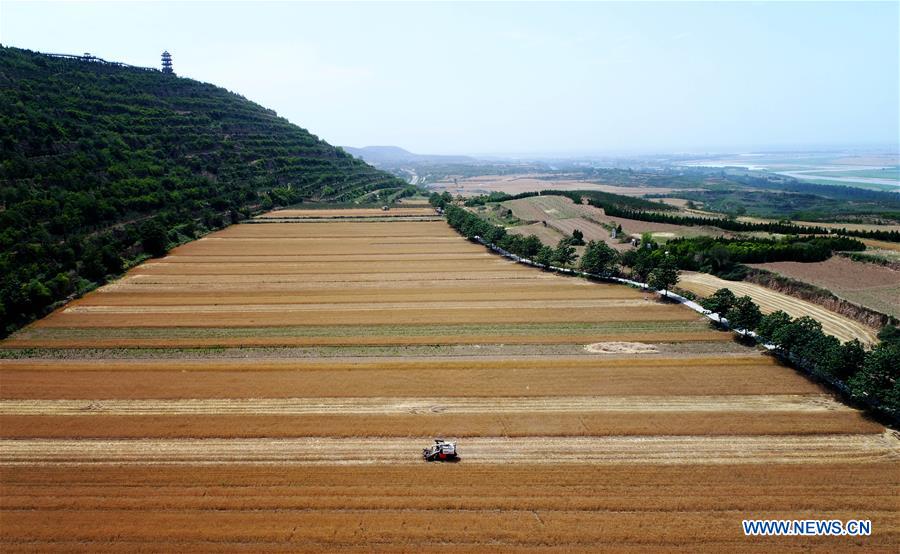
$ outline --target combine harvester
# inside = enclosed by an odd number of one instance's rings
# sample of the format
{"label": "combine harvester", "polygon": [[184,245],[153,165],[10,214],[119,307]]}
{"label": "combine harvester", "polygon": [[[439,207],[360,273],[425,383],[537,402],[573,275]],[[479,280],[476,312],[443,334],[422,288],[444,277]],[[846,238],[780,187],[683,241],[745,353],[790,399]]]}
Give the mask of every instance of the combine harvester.
{"label": "combine harvester", "polygon": [[449,461],[454,462],[459,460],[459,457],[457,453],[456,443],[444,441],[443,439],[435,439],[435,444],[428,448],[423,449],[423,458],[426,462],[441,461]]}

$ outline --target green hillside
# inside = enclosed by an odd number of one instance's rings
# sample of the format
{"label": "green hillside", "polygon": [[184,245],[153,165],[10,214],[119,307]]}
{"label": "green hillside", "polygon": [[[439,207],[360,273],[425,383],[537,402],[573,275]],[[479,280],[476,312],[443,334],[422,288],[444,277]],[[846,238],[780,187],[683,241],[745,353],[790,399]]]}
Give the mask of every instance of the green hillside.
{"label": "green hillside", "polygon": [[305,201],[348,203],[380,190],[383,198],[405,189],[405,183],[358,160],[259,105],[219,87],[155,71],[80,60],[56,58],[24,50],[0,47],[0,337],[45,312],[56,302],[100,283],[145,256],[162,254],[168,246],[248,216],[252,211]]}

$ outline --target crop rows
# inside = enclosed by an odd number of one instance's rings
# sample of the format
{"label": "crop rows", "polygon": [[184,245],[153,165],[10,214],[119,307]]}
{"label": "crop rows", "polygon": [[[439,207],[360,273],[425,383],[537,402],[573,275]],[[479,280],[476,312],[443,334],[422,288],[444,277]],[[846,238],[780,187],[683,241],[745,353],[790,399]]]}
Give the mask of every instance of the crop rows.
{"label": "crop rows", "polygon": [[[235,225],[132,269],[124,278],[71,303],[6,340],[0,366],[0,549],[7,551],[420,551],[424,549],[556,551],[808,548],[893,550],[900,538],[897,498],[898,437],[773,358],[743,347],[690,311],[625,286],[586,282],[508,263],[458,236],[442,222],[416,221],[371,212],[271,213],[274,223]],[[744,538],[739,522],[750,517],[873,519],[874,536],[854,539],[839,537]],[[462,459],[458,464],[424,464],[420,451],[436,437],[457,438]]]}

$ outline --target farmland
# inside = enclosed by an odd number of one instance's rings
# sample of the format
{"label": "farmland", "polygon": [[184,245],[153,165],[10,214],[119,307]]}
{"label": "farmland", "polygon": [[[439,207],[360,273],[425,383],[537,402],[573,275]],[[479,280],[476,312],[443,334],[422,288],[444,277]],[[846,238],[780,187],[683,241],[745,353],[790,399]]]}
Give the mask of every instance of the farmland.
{"label": "farmland", "polygon": [[608,184],[585,180],[574,176],[551,174],[514,174],[503,176],[489,175],[469,177],[452,182],[441,181],[429,184],[429,189],[439,192],[448,191],[455,195],[471,196],[493,192],[503,192],[514,195],[519,193],[546,190],[593,190],[614,193],[629,196],[642,196],[649,193],[665,194],[677,190],[664,187],[632,185],[620,186],[612,183]]}
{"label": "farmland", "polygon": [[684,289],[703,296],[708,296],[721,288],[727,288],[739,296],[748,295],[760,306],[762,313],[770,313],[780,309],[793,317],[811,316],[822,324],[823,331],[843,341],[857,339],[864,343],[875,343],[875,330],[855,321],[832,312],[822,307],[752,283],[727,281],[708,274],[689,272],[684,272],[678,286]]}
{"label": "farmland", "polygon": [[[891,550],[899,544],[900,438],[770,356],[737,344],[695,313],[635,289],[568,278],[511,263],[460,237],[444,222],[409,220],[420,213],[400,208],[384,213],[318,210],[313,221],[276,217],[226,228],[132,269],[123,277],[73,302],[0,342],[0,543],[4,551],[405,551],[447,547],[462,551],[531,550],[595,551],[600,548],[642,551],[685,549],[861,548]],[[871,518],[872,537],[744,538],[742,518]],[[433,437],[459,439],[461,463],[425,465],[419,454]]]}
{"label": "farmland", "polygon": [[525,221],[546,221],[547,226],[562,234],[571,235],[572,230],[577,229],[583,232],[586,240],[602,240],[618,250],[627,249],[626,245],[610,238],[610,233],[602,225],[621,225],[625,235],[638,236],[645,232],[651,233],[655,240],[664,242],[668,239],[678,237],[690,237],[703,235],[714,236],[730,235],[730,233],[716,228],[697,226],[690,226],[640,221],[619,217],[608,217],[601,208],[585,205],[576,205],[570,198],[559,196],[538,196],[502,202],[503,206],[511,210],[514,216]]}
{"label": "farmland", "polygon": [[[500,205],[518,220],[534,223],[507,228],[508,233],[526,236],[534,233],[544,245],[553,246],[562,238],[572,236],[573,231],[579,230],[586,240],[600,240],[620,252],[631,250],[631,245],[612,238],[609,229],[614,225],[621,225],[624,236],[638,236],[645,232],[650,233],[655,241],[663,243],[677,237],[689,238],[703,236],[734,238],[742,235],[713,227],[677,225],[669,223],[645,222],[624,218],[607,216],[602,208],[575,203],[568,197],[549,195],[544,195],[504,201]],[[753,267],[770,270],[826,290],[832,290],[841,298],[879,313],[893,315],[897,313],[897,297],[900,292],[900,273],[890,268],[842,258],[834,258],[821,262],[810,263],[790,262],[777,262],[749,264]],[[752,292],[751,297],[758,301],[762,300],[764,310],[772,311],[788,306],[787,311],[796,317],[807,315],[814,317],[836,336],[844,340],[855,338],[871,343],[874,339],[874,332],[865,325],[873,324],[871,320],[859,319],[862,323],[855,323],[831,311],[841,311],[832,305],[823,308],[801,299],[792,299],[788,294],[767,290],[755,285],[722,280],[712,276],[703,277],[708,283],[699,283],[701,276],[691,275],[683,288],[697,294],[707,295],[715,291],[710,284],[714,282],[721,288]],[[891,226],[872,226],[856,225],[858,229],[872,229],[893,230]],[[875,250],[875,254],[890,261],[889,250]],[[773,235],[767,233],[750,233],[768,238]],[[883,242],[872,247],[894,244]],[[848,324],[856,330],[847,330]],[[486,211],[490,208],[475,208]]]}
{"label": "farmland", "polygon": [[755,264],[751,266],[771,271],[827,289],[842,298],[896,317],[900,317],[900,271],[879,265],[857,262],[841,257],[834,257],[823,262],[807,264],[792,262],[778,262],[763,264]]}
{"label": "farmland", "polygon": [[405,207],[399,210],[386,210],[371,208],[333,209],[284,209],[271,211],[259,216],[265,219],[305,219],[328,218],[348,218],[371,217],[383,218],[388,217],[392,218],[403,217],[434,216],[434,209],[427,207]]}

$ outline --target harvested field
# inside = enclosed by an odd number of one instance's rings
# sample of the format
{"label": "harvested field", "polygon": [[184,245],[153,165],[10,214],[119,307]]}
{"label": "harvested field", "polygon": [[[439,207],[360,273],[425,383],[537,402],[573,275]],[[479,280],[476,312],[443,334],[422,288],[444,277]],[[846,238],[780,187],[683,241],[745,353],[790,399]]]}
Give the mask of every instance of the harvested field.
{"label": "harvested field", "polygon": [[555,245],[565,236],[555,228],[541,223],[534,223],[534,224],[514,226],[507,229],[507,233],[525,236],[534,235],[538,237],[544,245]]}
{"label": "harvested field", "polygon": [[[648,333],[618,331],[606,333],[586,332],[578,334],[526,335],[516,334],[506,335],[494,333],[488,336],[436,335],[373,336],[367,335],[321,336],[302,336],[254,335],[246,337],[204,336],[205,328],[185,328],[190,336],[176,338],[148,335],[141,335],[117,338],[108,337],[86,338],[79,332],[80,337],[36,339],[20,335],[7,341],[8,346],[14,348],[156,348],[283,347],[306,347],[443,345],[467,345],[480,346],[486,344],[517,345],[578,345],[600,338],[630,340],[648,339]],[[675,332],[653,331],[660,340],[690,343],[731,341],[732,337],[724,333],[711,334],[707,332]],[[96,328],[100,333],[111,328]],[[232,329],[218,328],[213,331],[227,331]],[[72,329],[62,329],[65,333],[71,333]]]}
{"label": "harvested field", "polygon": [[12,415],[0,416],[0,436],[11,439],[125,439],[266,438],[278,439],[304,437],[357,439],[360,427],[366,429],[366,437],[407,438],[421,442],[428,436],[451,436],[459,439],[475,437],[521,437],[529,440],[537,434],[549,437],[729,436],[738,425],[742,436],[781,436],[785,437],[842,434],[878,433],[882,428],[857,412],[795,411],[796,406],[785,407],[785,411],[744,410],[740,405],[734,413],[727,408],[694,411],[688,405],[661,411],[553,412],[445,413],[426,411],[414,414],[237,414],[99,415],[95,417]]}
{"label": "harvested field", "polygon": [[596,210],[588,205],[576,204],[569,198],[561,196],[538,196],[502,202],[502,205],[512,211],[514,216],[520,219],[531,222],[555,219],[562,219],[577,218]]}
{"label": "harvested field", "polygon": [[374,415],[434,413],[449,414],[468,414],[473,413],[642,412],[775,411],[847,411],[851,409],[826,395],[749,395],[745,396],[648,396],[576,397],[404,398],[367,397],[341,399],[327,398],[244,399],[106,400],[0,400],[0,416],[20,415],[41,416],[155,415],[254,415],[366,414]]}
{"label": "harvested field", "polygon": [[811,263],[789,262],[777,262],[761,264],[750,264],[754,267],[767,270],[829,290],[839,297],[862,306],[900,318],[900,272],[884,266],[868,263],[856,262],[846,258],[835,256],[823,262]]}
{"label": "harvested field", "polygon": [[435,211],[430,207],[402,207],[385,210],[375,208],[371,209],[288,209],[276,210],[262,214],[260,218],[270,218],[281,219],[294,218],[298,219],[309,218],[344,218],[367,217],[402,217],[411,216],[434,215]]}
{"label": "harvested field", "polygon": [[626,235],[639,236],[645,232],[650,232],[657,238],[661,240],[677,237],[718,236],[731,236],[729,232],[715,227],[701,226],[689,226],[663,223],[649,222],[619,217],[608,216],[599,208],[595,208],[599,214],[593,214],[591,218],[604,223],[621,225]]}
{"label": "harvested field", "polygon": [[[611,238],[610,232],[601,224],[621,225],[625,236],[638,236],[645,232],[651,232],[658,241],[676,237],[711,236],[728,236],[728,232],[718,228],[655,223],[607,216],[603,209],[587,205],[577,205],[570,198],[559,196],[540,196],[502,202],[502,205],[512,210],[514,216],[525,221],[545,222],[546,226],[539,224],[510,228],[510,232],[518,234],[537,234],[545,244],[554,246],[561,236],[571,236],[573,230],[578,229],[584,234],[585,239],[603,241],[616,250],[623,251],[630,249],[630,245]],[[534,231],[539,225],[545,229],[543,234]]]}
{"label": "harvested field", "polygon": [[721,288],[728,288],[738,296],[749,295],[759,306],[763,313],[769,313],[779,310],[783,311],[795,318],[805,316],[812,317],[821,323],[824,332],[845,341],[857,339],[864,343],[871,344],[876,342],[876,331],[848,318],[841,316],[822,307],[752,283],[727,281],[705,273],[683,272],[678,286],[702,296],[708,296]]}
{"label": "harvested field", "polygon": [[603,241],[618,251],[630,250],[630,245],[611,238],[611,234],[598,221],[605,221],[603,210],[586,205],[577,205],[569,198],[558,196],[541,196],[503,202],[503,206],[511,209],[515,217],[527,221],[538,221],[539,223],[509,228],[509,232],[522,235],[535,234],[548,246],[555,246],[561,238],[570,236],[576,228],[583,233],[586,240],[596,240]]}
{"label": "harvested field", "polygon": [[566,236],[571,236],[574,230],[578,230],[582,232],[586,240],[594,240],[605,241],[610,238],[610,233],[600,225],[596,223],[583,218],[571,218],[567,219],[559,219],[550,222],[547,224]]}
{"label": "harvested field", "polygon": [[[97,551],[152,549],[217,552],[226,548],[243,551],[414,550],[444,546],[468,551],[537,550],[596,551],[600,545],[644,552],[677,549],[726,549],[739,552],[782,547],[846,550],[852,547],[889,551],[900,539],[894,492],[900,484],[892,463],[865,464],[611,465],[447,465],[437,468],[412,465],[192,466],[190,471],[174,466],[0,466],[4,492],[4,540],[18,549]],[[758,538],[749,543],[739,530],[741,518],[857,517],[864,512],[873,522],[873,536],[854,539],[835,537]],[[648,520],[667,522],[646,527]]]}
{"label": "harvested field", "polygon": [[441,365],[429,360],[404,363],[393,360],[311,364],[309,360],[219,360],[210,364],[198,359],[184,362],[123,360],[108,361],[14,360],[0,362],[4,386],[0,394],[5,399],[78,399],[284,398],[333,396],[338,398],[368,396],[445,397],[550,396],[811,394],[822,392],[818,386],[764,357],[732,358],[627,359],[582,356],[563,363],[541,357],[529,364],[519,361],[465,359]]}
{"label": "harvested field", "polygon": [[210,306],[177,312],[171,307],[157,309],[141,307],[131,310],[121,307],[111,307],[104,311],[101,306],[86,307],[82,310],[76,306],[55,313],[37,325],[49,327],[203,327],[333,325],[376,325],[385,321],[404,321],[410,324],[468,324],[480,322],[501,323],[525,323],[537,320],[549,322],[591,322],[607,320],[654,321],[691,321],[696,319],[696,314],[680,310],[673,310],[661,305],[648,305],[643,299],[628,301],[583,303],[564,313],[554,306],[489,306],[463,305],[444,312],[422,310],[415,307],[346,307],[342,309],[300,305],[288,306],[248,306],[219,308]]}
{"label": "harvested field", "polygon": [[[722,437],[551,437],[531,436],[527,450],[522,448],[520,441],[504,437],[470,438],[465,444],[465,463],[480,464],[684,464],[900,462],[900,442],[890,431],[882,434],[837,435],[777,437],[726,436]],[[38,465],[50,463],[171,465],[188,463],[203,464],[313,464],[320,465],[419,464],[418,439],[356,438],[352,441],[325,438],[279,439],[108,440],[42,440],[38,439],[0,440],[1,465]],[[586,460],[583,452],[592,452]]]}
{"label": "harvested field", "polygon": [[[4,340],[0,352],[0,545],[3,551],[406,551],[441,548],[461,551],[734,550],[797,548],[895,550],[900,539],[898,437],[770,356],[741,346],[695,313],[627,287],[568,278],[510,263],[461,238],[442,222],[416,220],[391,214],[318,210],[270,214],[269,223],[232,226],[132,269],[125,277],[85,296]],[[874,534],[849,541],[842,537],[744,538],[740,520],[750,518],[871,518]],[[435,437],[457,438],[462,459],[458,464],[424,464],[420,451]],[[579,214],[553,222],[579,222]]]}
{"label": "harvested field", "polygon": [[872,249],[897,253],[900,252],[900,243],[893,242],[879,241],[871,239],[860,239],[868,248],[870,250]]}
{"label": "harvested field", "polygon": [[[467,243],[444,225],[433,223],[424,226],[421,222],[359,222],[336,220],[326,224],[306,222],[265,225],[242,225],[232,226],[182,246],[170,252],[175,255],[180,251],[198,251],[193,255],[204,255],[208,245],[203,243],[226,241],[230,239],[238,241],[265,238],[278,240],[299,239],[348,239],[354,243],[369,243],[375,239],[395,239],[390,242],[412,239],[412,245],[437,239],[453,242]],[[373,253],[362,248],[354,254]],[[469,248],[470,253],[482,251]],[[309,254],[304,248],[299,254]],[[381,255],[385,253],[379,250],[374,254]]]}
{"label": "harvested field", "polygon": [[[221,359],[328,359],[347,358],[370,359],[387,357],[420,359],[451,358],[504,358],[552,356],[594,356],[584,351],[584,344],[574,343],[523,343],[392,345],[279,346],[167,348],[163,347],[107,348],[63,348],[7,349],[0,351],[5,359],[54,360],[184,360],[199,359],[211,361]],[[645,357],[669,358],[710,356],[727,357],[744,357],[747,353],[747,346],[729,336],[733,340],[704,341],[688,340],[677,342],[670,341],[653,343],[659,352]],[[629,358],[629,354],[606,354],[605,358]],[[720,336],[729,337],[725,331]]]}

